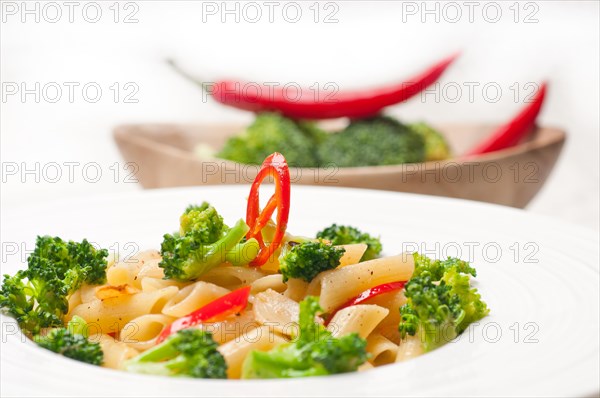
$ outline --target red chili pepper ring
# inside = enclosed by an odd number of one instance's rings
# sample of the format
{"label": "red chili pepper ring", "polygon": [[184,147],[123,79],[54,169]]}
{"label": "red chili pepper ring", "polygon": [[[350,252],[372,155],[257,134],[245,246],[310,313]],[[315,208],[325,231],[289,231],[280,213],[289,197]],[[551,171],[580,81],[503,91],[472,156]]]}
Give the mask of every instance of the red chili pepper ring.
{"label": "red chili pepper ring", "polygon": [[[266,263],[269,258],[281,244],[287,227],[290,207],[290,177],[288,165],[283,155],[279,153],[275,152],[265,159],[260,170],[251,187],[248,202],[246,217],[246,222],[251,229],[246,236],[248,239],[255,238],[259,242],[260,250],[258,256],[249,264],[252,266],[261,266]],[[271,197],[262,211],[260,211],[259,192],[260,186],[267,176],[272,176],[275,184],[275,192]],[[268,246],[264,241],[261,231],[270,220],[275,210],[277,210],[276,229],[272,242]]]}

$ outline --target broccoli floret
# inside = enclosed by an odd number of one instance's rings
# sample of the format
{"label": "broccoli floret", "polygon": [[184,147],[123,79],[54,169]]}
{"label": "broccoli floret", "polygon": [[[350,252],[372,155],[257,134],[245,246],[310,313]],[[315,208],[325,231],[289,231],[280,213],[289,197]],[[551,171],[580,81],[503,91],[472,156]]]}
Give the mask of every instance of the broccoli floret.
{"label": "broccoli floret", "polygon": [[450,267],[444,274],[440,283],[444,283],[450,287],[450,294],[458,298],[461,311],[460,315],[456,319],[456,333],[460,334],[472,323],[484,317],[489,313],[489,309],[486,303],[481,300],[481,296],[476,289],[470,286],[470,279],[468,274],[463,274],[458,267]]}
{"label": "broccoli floret", "polygon": [[180,235],[184,235],[189,232],[194,231],[198,231],[199,237],[203,243],[213,243],[222,238],[223,230],[227,228],[224,224],[223,219],[218,213],[215,208],[206,202],[203,202],[203,204],[199,206],[193,205],[188,206],[180,218]]}
{"label": "broccoli floret", "polygon": [[179,218],[179,232],[182,236],[193,230],[202,230],[202,241],[206,243],[213,243],[220,239],[223,233],[223,229],[228,228],[223,222],[223,217],[220,216],[216,209],[207,202],[203,202],[200,206],[195,205],[191,205],[186,208],[184,213]]}
{"label": "broccoli floret", "polygon": [[68,297],[83,284],[100,284],[105,283],[108,251],[103,249],[98,251],[86,239],[79,243],[71,241],[64,241],[58,237],[38,236],[36,240],[36,247],[28,259],[28,268],[17,272],[14,276],[5,275],[0,295],[0,307],[16,318],[22,329],[33,334],[37,334],[41,328],[59,326],[63,324],[62,318],[68,312]]}
{"label": "broccoli floret", "polygon": [[197,279],[206,272],[226,261],[237,261],[238,263],[249,262],[252,258],[248,257],[253,247],[259,244],[253,239],[240,243],[250,228],[241,218],[232,228],[227,230],[223,237],[214,243],[206,243],[203,239],[206,235],[203,229],[192,230],[184,235],[177,234],[165,234],[161,247],[161,253],[162,259],[158,267],[164,268],[165,278],[183,281],[188,281]]}
{"label": "broccoli floret", "polygon": [[314,144],[319,144],[325,141],[329,135],[329,134],[318,126],[316,122],[307,120],[296,120],[295,122],[305,135],[311,139]]}
{"label": "broccoli floret", "polygon": [[413,256],[415,267],[412,277],[420,276],[427,273],[435,281],[441,280],[445,273],[452,268],[456,268],[459,273],[469,274],[475,277],[477,276],[476,271],[469,263],[461,259],[449,257],[445,260],[434,260],[418,253],[414,253]]}
{"label": "broccoli floret", "polygon": [[211,333],[194,328],[182,330],[171,336],[160,344],[129,360],[125,364],[125,370],[132,372],[168,376],[179,376],[199,378],[222,379],[227,378],[227,366],[224,358],[217,349],[217,344],[214,340]]}
{"label": "broccoli floret", "polygon": [[[226,235],[229,229],[223,222],[223,218],[217,213],[216,209],[207,202],[203,202],[200,206],[196,205],[191,205],[187,207],[184,213],[180,218],[180,228],[179,235],[181,236],[196,230],[197,234],[194,239],[198,238],[203,244],[214,243],[222,237]],[[239,243],[232,249],[225,254],[225,261],[237,266],[247,265],[253,259],[258,255],[259,249],[258,243],[255,239],[247,240],[243,239],[241,243]]]}
{"label": "broccoli floret", "polygon": [[317,238],[329,240],[334,245],[343,245],[361,243],[367,244],[367,249],[360,260],[363,261],[370,260],[378,257],[382,250],[382,245],[380,240],[351,226],[345,226],[334,224],[317,233]]}
{"label": "broccoli floret", "polygon": [[423,137],[425,144],[425,161],[445,160],[451,157],[451,151],[448,143],[443,135],[432,127],[425,123],[421,122],[419,123],[409,124],[408,126],[410,129]]}
{"label": "broccoli floret", "polygon": [[282,274],[284,283],[291,278],[298,278],[310,282],[315,276],[324,271],[336,268],[340,264],[340,260],[345,251],[343,248],[338,247],[319,241],[313,242],[310,241],[302,243],[288,242],[282,250],[279,260],[279,267]]}
{"label": "broccoli floret", "polygon": [[276,113],[259,113],[252,124],[241,135],[230,138],[216,156],[230,160],[245,164],[253,164],[260,165],[267,156],[274,152],[279,152],[285,155],[288,165],[299,167],[315,167],[319,164],[316,152],[316,144],[321,141],[326,134],[311,122],[297,122]]}
{"label": "broccoli floret", "polygon": [[407,283],[405,287],[406,304],[400,308],[401,319],[399,329],[402,338],[419,334],[424,351],[430,351],[450,341],[464,331],[469,324],[486,316],[490,312],[487,306],[482,300],[476,289],[470,286],[470,275],[475,275],[475,270],[466,262],[450,258],[444,262],[430,260],[423,256],[415,255],[415,273]]}
{"label": "broccoli floret", "polygon": [[198,211],[202,211],[206,210],[210,207],[211,207],[210,203],[203,201],[201,205],[192,204],[190,205],[185,209],[184,214],[186,214],[190,212],[195,210]]}
{"label": "broccoli floret", "polygon": [[215,208],[206,202],[199,205],[189,205],[180,218],[180,229],[178,233],[170,234],[165,234],[161,248],[162,261],[158,265],[163,268],[167,279],[175,279],[183,281],[194,280],[215,266],[227,261],[235,265],[246,265],[258,254],[259,248],[258,242],[254,239],[241,242],[248,229],[245,223],[241,220],[231,229],[226,226]]}
{"label": "broccoli floret", "polygon": [[101,365],[103,361],[103,352],[99,343],[89,341],[87,337],[87,325],[82,318],[75,316],[69,323],[67,327],[51,329],[45,336],[39,335],[34,336],[34,340],[39,346],[69,358],[95,365]]}
{"label": "broccoli floret", "polygon": [[283,344],[267,352],[253,351],[245,359],[242,371],[242,378],[249,379],[282,378],[316,376],[356,371],[358,367],[368,359],[368,355],[366,351],[366,341],[354,333],[336,338],[323,326],[315,321],[316,313],[322,310],[316,297],[309,296],[300,303],[299,327],[299,334],[293,342]]}
{"label": "broccoli floret", "polygon": [[404,288],[408,303],[400,308],[401,320],[399,328],[402,337],[419,333],[424,351],[429,351],[442,345],[453,339],[457,336],[456,325],[462,313],[458,299],[450,294],[450,287],[444,283],[436,284],[429,276],[413,277]]}
{"label": "broccoli floret", "polygon": [[423,137],[391,117],[380,116],[372,118],[353,121],[342,131],[331,135],[319,147],[318,153],[322,165],[334,164],[340,167],[349,167],[387,165],[422,162],[425,158],[425,145]]}

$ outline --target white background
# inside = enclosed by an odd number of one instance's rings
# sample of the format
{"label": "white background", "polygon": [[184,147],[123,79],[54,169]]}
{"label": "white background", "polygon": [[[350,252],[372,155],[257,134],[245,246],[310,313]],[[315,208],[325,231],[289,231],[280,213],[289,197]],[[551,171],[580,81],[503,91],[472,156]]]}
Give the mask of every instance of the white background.
{"label": "white background", "polygon": [[[336,2],[331,5],[302,2],[300,20],[294,24],[295,10],[278,2],[270,22],[267,4],[256,2],[263,15],[255,24],[256,8],[230,1],[226,7],[240,12],[224,15],[222,1],[206,5],[190,2],[98,2],[103,15],[93,24],[96,8],[77,1],[71,17],[63,1],[49,7],[44,2],[27,2],[32,14],[24,14],[22,2],[2,2],[2,7],[1,42],[1,78],[3,86],[1,108],[2,212],[54,198],[141,189],[136,184],[126,183],[124,169],[115,177],[114,162],[123,162],[113,141],[111,129],[119,123],[146,122],[195,122],[250,121],[251,115],[204,100],[198,89],[172,72],[164,61],[172,56],[186,68],[208,81],[223,77],[237,77],[252,81],[297,82],[304,86],[334,82],[342,89],[382,84],[407,77],[432,62],[460,49],[463,55],[440,82],[442,89],[458,84],[463,87],[461,99],[454,103],[455,90],[436,100],[433,95],[388,109],[406,121],[424,119],[437,125],[446,122],[502,122],[520,109],[526,90],[520,89],[521,98],[516,103],[511,87],[516,81],[522,89],[526,83],[549,79],[550,90],[540,123],[565,128],[569,135],[567,145],[549,182],[527,209],[599,229],[599,2],[498,2],[491,5],[481,2],[452,2],[452,6],[438,2]],[[9,95],[6,88],[24,83],[30,90],[38,81],[41,87],[53,82],[63,86],[61,99],[51,104],[55,91],[49,91],[36,102],[34,95]],[[103,89],[100,100],[92,104],[83,98],[81,87],[90,81]],[[502,87],[502,95],[495,104],[485,98],[480,87],[491,82]],[[139,103],[123,103],[124,83],[133,82],[140,90],[133,96]],[[95,167],[83,174],[83,166],[95,161],[103,174],[96,183],[87,182],[95,177]],[[71,104],[65,82],[78,83]],[[471,102],[465,82],[478,82]],[[47,165],[56,161],[63,175],[54,183],[56,169]],[[114,82],[120,83],[120,99],[114,103]],[[335,23],[324,23],[325,16],[335,11]],[[58,8],[62,14],[57,23],[51,23]],[[74,162],[72,179],[66,162]],[[138,22],[123,23],[127,15]],[[497,4],[502,14],[497,19]]]}

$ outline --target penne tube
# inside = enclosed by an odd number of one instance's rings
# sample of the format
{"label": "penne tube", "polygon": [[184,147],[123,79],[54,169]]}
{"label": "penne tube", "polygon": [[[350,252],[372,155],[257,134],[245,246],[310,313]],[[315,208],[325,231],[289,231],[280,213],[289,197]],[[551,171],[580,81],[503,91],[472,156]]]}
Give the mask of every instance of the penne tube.
{"label": "penne tube", "polygon": [[[160,253],[155,250],[148,250],[139,253],[131,257],[117,263],[107,269],[107,280],[108,284],[116,286],[126,284],[141,290],[141,280],[144,276],[152,274],[155,275],[164,275],[158,265],[161,259]],[[139,275],[143,268],[145,270],[143,275]]]}
{"label": "penne tube", "polygon": [[131,295],[116,297],[104,300],[96,299],[90,302],[81,304],[74,308],[71,314],[72,316],[77,315],[81,317],[89,324],[90,328],[99,328],[99,331],[104,334],[117,332],[127,323],[137,317],[148,314],[156,313],[160,313],[165,303],[178,292],[178,287],[171,286],[154,292],[143,292]]}
{"label": "penne tube", "polygon": [[277,346],[286,342],[283,338],[270,331],[269,327],[263,326],[243,335],[239,338],[222,345],[218,349],[225,359],[228,367],[227,372],[229,379],[239,379],[241,376],[243,363],[246,357],[250,352],[255,350],[260,351],[268,351]]}
{"label": "penne tube", "polygon": [[338,337],[352,333],[356,333],[362,338],[366,338],[387,315],[389,311],[385,308],[375,305],[366,305],[357,305],[345,308],[337,312],[328,325],[327,329],[332,332],[333,337]]}
{"label": "penne tube", "polygon": [[93,301],[97,299],[96,295],[96,291],[106,285],[91,285],[83,284],[78,291],[80,296],[80,302],[83,303],[87,303]]}
{"label": "penne tube", "polygon": [[204,323],[194,326],[200,329],[211,332],[215,341],[220,344],[222,344],[232,340],[238,339],[243,335],[261,326],[261,324],[255,320],[253,312],[248,309],[240,314],[231,316],[224,320],[219,322]]}
{"label": "penne tube", "polygon": [[103,352],[103,362],[101,366],[112,369],[123,369],[123,365],[125,361],[138,355],[139,351],[122,342],[116,340],[112,337],[106,334],[96,334],[89,337],[89,341],[99,343]]}
{"label": "penne tube", "polygon": [[374,366],[379,366],[395,362],[397,356],[398,346],[380,334],[374,333],[367,338],[367,351],[371,356],[369,360]]}
{"label": "penne tube", "polygon": [[294,301],[299,302],[305,297],[309,284],[303,280],[294,278],[288,280],[287,284],[287,288],[284,293],[284,295]]}
{"label": "penne tube", "polygon": [[163,314],[176,318],[185,316],[224,295],[230,292],[229,290],[214,284],[200,281],[187,286],[178,291],[174,296],[167,301],[162,309]]}
{"label": "penne tube", "polygon": [[268,275],[254,281],[251,285],[251,294],[257,294],[266,291],[270,289],[280,293],[284,292],[288,289],[288,285],[282,281],[282,274],[275,274],[271,275]]}
{"label": "penne tube", "polygon": [[358,367],[357,371],[360,372],[368,371],[369,370],[374,369],[374,367],[371,363],[367,361]]}
{"label": "penne tube", "polygon": [[123,326],[119,334],[119,340],[131,347],[139,351],[144,351],[152,347],[156,344],[156,339],[163,329],[166,326],[173,322],[176,318],[160,314],[147,314],[135,318]]}
{"label": "penne tube", "polygon": [[401,340],[398,349],[396,358],[396,362],[402,362],[420,355],[423,354],[422,346],[418,334],[414,336],[408,336],[404,339]]}
{"label": "penne tube", "polygon": [[324,272],[315,278],[310,284],[307,291],[307,295],[320,296],[320,304],[325,312],[330,312],[335,310],[352,298],[369,288],[385,283],[408,280],[412,275],[414,268],[413,258],[409,255],[402,254],[394,256],[376,259]]}
{"label": "penne tube", "polygon": [[344,245],[338,246],[346,249],[340,261],[340,265],[337,267],[344,267],[350,265],[356,264],[360,262],[360,260],[368,247],[365,243],[354,244]]}
{"label": "penne tube", "polygon": [[382,294],[368,300],[367,303],[374,304],[387,308],[389,310],[389,314],[381,322],[376,329],[376,330],[388,339],[397,344],[399,343],[400,335],[398,330],[398,326],[400,321],[400,314],[399,310],[406,302],[406,298],[404,294],[404,290],[400,290]]}
{"label": "penne tube", "polygon": [[147,277],[142,279],[141,284],[141,290],[145,292],[151,292],[159,290],[170,286],[174,286],[180,288],[186,287],[186,283],[180,282],[173,280],[158,279]]}
{"label": "penne tube", "polygon": [[244,286],[248,286],[257,280],[268,275],[255,267],[253,268],[230,266],[220,266],[212,269],[202,276],[203,281],[212,283],[221,286],[230,290],[234,290]]}
{"label": "penne tube", "polygon": [[71,313],[75,307],[82,303],[81,296],[81,289],[80,289],[76,291],[68,298],[68,312],[66,316],[65,317],[66,319],[70,319],[72,317]]}
{"label": "penne tube", "polygon": [[297,326],[299,317],[299,304],[292,300],[273,290],[267,290],[267,291],[257,294],[254,301],[253,308],[254,315],[257,322],[270,327],[282,334],[289,336],[298,332]]}

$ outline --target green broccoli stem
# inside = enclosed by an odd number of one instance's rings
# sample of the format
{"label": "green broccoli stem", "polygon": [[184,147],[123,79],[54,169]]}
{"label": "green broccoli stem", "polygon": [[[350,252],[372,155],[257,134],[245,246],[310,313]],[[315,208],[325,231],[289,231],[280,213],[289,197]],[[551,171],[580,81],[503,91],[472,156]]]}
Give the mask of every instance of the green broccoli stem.
{"label": "green broccoli stem", "polygon": [[173,377],[186,376],[200,378],[217,378],[222,379],[227,378],[227,365],[224,358],[217,349],[218,345],[214,340],[211,333],[194,328],[188,328],[179,331],[160,344],[133,358],[126,361],[124,367],[126,371],[148,374],[169,376]]}
{"label": "green broccoli stem", "polygon": [[258,241],[253,238],[241,243],[237,244],[234,248],[226,253],[225,256],[226,261],[230,263],[235,266],[244,266],[248,264],[258,255],[260,248]]}
{"label": "green broccoli stem", "polygon": [[321,376],[330,374],[322,365],[323,364],[304,362],[300,359],[299,353],[293,351],[289,353],[284,350],[274,350],[270,352],[252,351],[243,365],[243,379],[250,379],[290,378],[298,377]]}
{"label": "green broccoli stem", "polygon": [[163,347],[157,355],[155,360],[149,359],[146,356],[145,360],[140,360],[138,356],[132,360],[129,360],[126,366],[128,371],[139,373],[156,375],[171,376],[174,374],[183,373],[189,369],[190,365],[186,357],[176,350],[171,345],[168,347]]}
{"label": "green broccoli stem", "polygon": [[127,362],[130,364],[149,362],[152,363],[167,360],[176,357],[180,352],[176,347],[177,343],[182,340],[182,336],[179,334],[174,334],[166,340],[160,344],[153,347],[145,351],[139,355],[132,359]]}
{"label": "green broccoli stem", "polygon": [[232,251],[245,236],[249,230],[248,225],[241,219],[231,228],[230,228],[226,235],[213,244],[200,247],[195,254],[195,261],[193,261],[190,268],[192,268],[188,274],[191,277],[188,279],[194,279],[199,277],[211,269],[221,264],[227,260],[226,256],[227,252]]}
{"label": "green broccoli stem", "polygon": [[171,336],[166,340],[160,344],[131,359],[126,362],[126,370],[135,372],[147,374],[171,376],[175,374],[186,374],[190,369],[191,364],[186,356],[181,350],[181,345],[189,344],[189,337],[182,333],[178,333]]}
{"label": "green broccoli stem", "polygon": [[165,365],[165,363],[159,362],[160,363],[152,362],[131,362],[126,365],[126,370],[130,372],[146,374],[152,375],[167,376],[171,376],[171,371]]}
{"label": "green broccoli stem", "polygon": [[77,335],[81,335],[88,339],[89,333],[87,322],[81,317],[75,314],[68,323],[67,328],[72,334]]}
{"label": "green broccoli stem", "polygon": [[241,218],[226,234],[225,236],[213,244],[207,246],[208,250],[203,250],[206,261],[211,263],[216,261],[216,265],[221,264],[226,258],[227,253],[234,249],[245,236],[249,230],[248,226]]}

